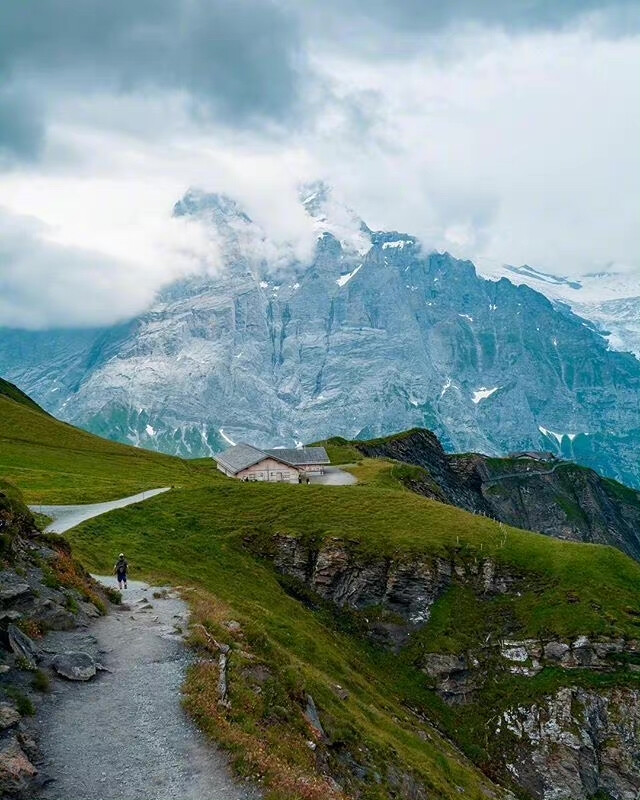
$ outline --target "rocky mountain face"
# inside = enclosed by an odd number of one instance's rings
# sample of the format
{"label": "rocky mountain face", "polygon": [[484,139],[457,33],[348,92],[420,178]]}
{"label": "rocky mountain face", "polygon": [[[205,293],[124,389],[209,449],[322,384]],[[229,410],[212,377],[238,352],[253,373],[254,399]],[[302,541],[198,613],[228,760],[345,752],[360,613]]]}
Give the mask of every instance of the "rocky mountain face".
{"label": "rocky mountain face", "polygon": [[557,307],[568,306],[575,313],[592,322],[608,341],[611,348],[625,352],[630,352],[640,359],[640,276],[635,272],[614,267],[595,273],[591,273],[572,279],[546,273],[526,265],[518,267],[481,262],[480,272],[483,276],[495,280],[505,277],[517,284],[525,284],[549,298]]}
{"label": "rocky mountain face", "polygon": [[302,190],[301,199],[319,236],[311,263],[300,264],[286,248],[276,246],[236,203],[224,197],[191,191],[176,205],[174,213],[202,221],[219,240],[226,260],[223,272],[183,280],[162,292],[149,312],[123,325],[104,330],[31,333],[5,330],[0,334],[0,371],[57,416],[107,437],[188,456],[211,455],[233,441],[246,440],[258,446],[290,445],[338,434],[351,438],[367,438],[419,425],[434,429],[448,451],[479,451],[495,455],[518,449],[550,449],[627,483],[640,486],[640,464],[636,456],[640,438],[640,362],[630,354],[613,352],[596,327],[526,286],[479,278],[472,264],[441,253],[424,253],[415,237],[403,233],[371,231],[356,215],[335,202],[328,187],[317,183]]}
{"label": "rocky mountain face", "polygon": [[[640,793],[640,763],[638,759],[638,726],[640,722],[640,693],[636,674],[640,669],[640,640],[581,635],[568,641],[552,637],[517,639],[506,637],[510,604],[531,586],[532,577],[488,558],[400,556],[391,559],[360,552],[355,544],[335,537],[318,545],[291,536],[275,534],[270,541],[246,539],[248,546],[270,561],[300,595],[307,588],[306,602],[326,601],[357,616],[367,636],[396,652],[398,657],[411,660],[455,716],[451,735],[454,740],[468,729],[484,739],[483,767],[493,778],[519,788],[526,796],[542,800],[586,800],[597,797],[632,800]],[[440,599],[455,586],[474,595],[476,603],[499,602],[502,637],[478,629],[463,650],[435,651],[422,636]],[[460,624],[454,604],[450,626]],[[543,674],[552,677],[540,683]]]}
{"label": "rocky mountain face", "polygon": [[497,459],[474,453],[447,455],[433,432],[419,429],[378,440],[351,443],[363,454],[370,457],[388,458],[421,467],[424,471],[407,473],[402,479],[409,488],[422,495],[491,517],[513,526],[568,540],[611,545],[640,561],[640,493],[612,480],[603,478],[595,471],[556,459],[542,461],[527,457]]}

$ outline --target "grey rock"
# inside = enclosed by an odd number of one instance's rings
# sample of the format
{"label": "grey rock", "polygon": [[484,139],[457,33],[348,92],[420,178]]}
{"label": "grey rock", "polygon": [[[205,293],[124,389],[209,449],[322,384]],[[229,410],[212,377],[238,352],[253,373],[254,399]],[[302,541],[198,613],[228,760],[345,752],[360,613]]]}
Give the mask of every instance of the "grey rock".
{"label": "grey rock", "polygon": [[31,780],[37,773],[36,769],[24,753],[16,737],[12,737],[0,743],[0,797],[20,797],[27,789]]}
{"label": "grey rock", "polygon": [[96,618],[100,616],[100,612],[93,603],[88,602],[84,601],[78,601],[78,605],[80,609],[84,614],[90,618]]}
{"label": "grey rock", "polygon": [[29,585],[17,575],[13,572],[9,571],[4,571],[0,573],[0,603],[6,604],[31,595],[32,591]]}
{"label": "grey rock", "polygon": [[318,735],[324,738],[325,734],[313,697],[308,693],[306,699],[305,717],[312,728]]}
{"label": "grey rock", "polygon": [[466,701],[476,688],[478,683],[478,675],[474,669],[470,669],[467,659],[460,655],[445,653],[429,653],[423,657],[421,667],[435,682],[436,691],[447,703],[461,703]]}
{"label": "grey rock", "polygon": [[467,663],[465,658],[459,655],[447,653],[428,653],[422,657],[422,667],[427,674],[433,678],[441,678],[467,669]]}
{"label": "grey rock", "polygon": [[[448,559],[437,557],[428,559],[412,558],[396,561],[381,557],[377,559],[364,558],[351,550],[345,541],[335,538],[325,541],[318,550],[296,537],[281,535],[274,537],[275,550],[259,553],[264,557],[272,558],[276,569],[304,583],[322,598],[338,605],[362,612],[363,618],[374,638],[387,643],[396,649],[406,643],[408,634],[424,626],[429,621],[432,605],[452,582],[452,565]],[[460,577],[481,592],[505,586],[513,587],[518,579],[507,574],[496,563],[487,568],[489,558],[455,565]],[[372,621],[367,618],[366,611],[372,607],[383,608],[382,618],[377,614]],[[490,586],[487,588],[487,575],[491,575]]]}
{"label": "grey rock", "polygon": [[0,702],[0,730],[3,730],[16,724],[21,719],[21,715],[13,704],[5,702]]}
{"label": "grey rock", "polygon": [[33,620],[42,624],[46,628],[50,630],[71,630],[77,626],[77,622],[76,615],[64,607],[49,599],[38,598],[34,604],[31,616]]}
{"label": "grey rock", "polygon": [[70,652],[57,655],[53,660],[52,665],[56,672],[67,679],[75,681],[88,681],[96,675],[96,662],[89,654],[82,652]]}
{"label": "grey rock", "polygon": [[569,645],[563,642],[557,641],[551,641],[544,645],[544,658],[549,661],[561,662],[566,658],[570,651]]}
{"label": "grey rock", "polygon": [[9,622],[16,622],[22,618],[22,613],[14,609],[9,610],[5,610],[0,612],[0,622],[4,621]]}
{"label": "grey rock", "polygon": [[31,669],[35,669],[38,656],[38,650],[34,642],[18,628],[13,624],[9,624],[7,628],[8,642],[10,648],[15,655],[23,659]]}
{"label": "grey rock", "polygon": [[496,730],[496,753],[513,779],[535,798],[571,798],[575,800],[586,800],[598,793],[623,800],[635,800],[640,794],[640,764],[637,757],[637,732],[640,721],[640,692],[629,688],[595,689],[562,688],[553,695],[533,705],[511,709],[502,714]]}

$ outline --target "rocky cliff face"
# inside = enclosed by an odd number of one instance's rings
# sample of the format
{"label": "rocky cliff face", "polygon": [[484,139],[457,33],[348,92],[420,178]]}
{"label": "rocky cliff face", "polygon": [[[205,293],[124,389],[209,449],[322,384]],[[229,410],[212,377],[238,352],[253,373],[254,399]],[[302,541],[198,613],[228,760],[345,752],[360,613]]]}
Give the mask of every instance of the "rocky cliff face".
{"label": "rocky cliff face", "polygon": [[424,430],[413,430],[399,435],[369,442],[357,442],[353,444],[366,456],[392,459],[419,466],[427,471],[423,478],[415,474],[405,480],[410,489],[426,496],[478,513],[485,514],[513,526],[535,531],[563,539],[615,546],[640,561],[640,493],[610,480],[604,479],[594,471],[558,460],[540,461],[530,458],[493,459],[479,454],[447,455],[434,433]]}
{"label": "rocky cliff face", "polygon": [[357,548],[341,539],[335,539],[325,542],[319,547],[292,536],[279,536],[273,540],[273,564],[279,571],[300,581],[323,599],[358,612],[375,609],[380,613],[365,615],[363,619],[371,636],[397,649],[406,644],[412,632],[420,629],[429,619],[433,605],[455,578],[472,583],[484,594],[505,594],[517,581],[517,575],[503,573],[491,560],[467,564],[444,558],[420,558],[395,560],[362,555]]}
{"label": "rocky cliff face", "polygon": [[596,691],[573,687],[565,687],[548,696],[541,702],[504,711],[498,721],[495,732],[497,739],[508,754],[506,767],[516,781],[534,797],[544,800],[587,800],[594,797],[605,797],[617,800],[636,800],[640,791],[640,776],[638,752],[638,739],[640,727],[640,691],[629,688],[613,688]]}
{"label": "rocky cliff face", "polygon": [[[429,684],[446,703],[460,711],[452,730],[454,740],[469,719],[476,718],[491,762],[483,764],[493,777],[516,785],[526,796],[542,800],[585,800],[596,797],[635,800],[640,792],[640,754],[638,748],[640,725],[640,640],[579,637],[572,640],[491,638],[478,631],[475,642],[464,650],[439,652],[410,643],[429,627],[433,607],[446,590],[454,585],[470,589],[479,597],[500,597],[506,621],[506,604],[521,593],[526,577],[488,559],[402,557],[382,558],[360,552],[356,543],[337,539],[308,543],[292,536],[276,535],[269,539],[248,537],[246,542],[256,552],[272,561],[277,570],[324,600],[353,611],[364,623],[368,636],[401,654],[406,648]],[[486,692],[497,692],[489,704]],[[536,679],[551,676],[540,684]]]}
{"label": "rocky cliff face", "polygon": [[395,232],[372,232],[351,212],[337,215],[328,188],[316,184],[300,197],[319,234],[314,256],[308,265],[270,245],[263,231],[230,199],[191,191],[176,207],[175,214],[192,216],[211,228],[223,246],[227,266],[220,275],[182,281],[163,292],[149,312],[125,325],[102,331],[31,334],[5,330],[0,337],[0,371],[57,416],[113,438],[185,455],[208,455],[225,447],[228,440],[246,439],[260,446],[312,441],[334,434],[363,439],[418,425],[434,429],[448,451],[476,450],[494,455],[516,449],[551,449],[631,484],[640,484],[637,448],[640,443],[640,362],[631,355],[613,352],[591,323],[553,306],[542,294],[504,279],[495,282],[478,277],[472,264],[438,253],[424,253],[414,236]]}

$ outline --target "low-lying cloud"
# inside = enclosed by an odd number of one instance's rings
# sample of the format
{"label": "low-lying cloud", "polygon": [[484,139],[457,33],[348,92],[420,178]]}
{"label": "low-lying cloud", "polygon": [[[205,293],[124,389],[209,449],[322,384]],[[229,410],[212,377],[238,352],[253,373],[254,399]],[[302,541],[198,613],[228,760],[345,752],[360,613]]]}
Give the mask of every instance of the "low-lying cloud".
{"label": "low-lying cloud", "polygon": [[368,0],[300,4],[284,0],[85,0],[41,0],[36,11],[30,3],[7,3],[0,31],[0,324],[30,327],[109,324],[145,310],[161,287],[183,276],[217,271],[221,266],[220,244],[206,224],[170,218],[173,205],[191,186],[234,196],[266,233],[253,232],[244,245],[276,265],[310,258],[315,233],[297,198],[297,185],[306,180],[325,177],[371,227],[403,230],[419,235],[426,248],[447,249],[459,256],[533,266],[568,276],[598,271],[612,262],[624,269],[638,269],[637,240],[640,110],[636,97],[640,62],[640,30],[635,0],[571,0],[565,3],[456,0],[450,3]]}
{"label": "low-lying cloud", "polygon": [[133,258],[106,247],[96,249],[56,240],[56,233],[34,218],[13,214],[0,207],[0,319],[5,326],[32,329],[107,325],[127,319],[144,311],[152,302],[158,289],[174,280],[194,274],[213,273],[220,265],[217,246],[195,222],[184,220],[170,220],[161,234],[157,233],[151,245],[132,249]]}

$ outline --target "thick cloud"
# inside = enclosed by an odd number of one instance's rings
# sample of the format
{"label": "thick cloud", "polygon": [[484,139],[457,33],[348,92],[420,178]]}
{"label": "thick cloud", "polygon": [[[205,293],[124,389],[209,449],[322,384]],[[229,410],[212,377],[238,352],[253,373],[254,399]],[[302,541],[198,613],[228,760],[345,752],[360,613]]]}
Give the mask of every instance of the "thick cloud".
{"label": "thick cloud", "polygon": [[216,244],[207,240],[205,232],[185,221],[169,220],[161,235],[157,232],[152,243],[146,250],[139,245],[148,229],[138,230],[138,247],[130,240],[130,255],[106,248],[94,249],[55,239],[58,232],[45,226],[38,219],[12,213],[0,207],[0,325],[29,329],[110,324],[130,317],[145,310],[153,299],[158,288],[180,277],[216,268],[219,262]]}
{"label": "thick cloud", "polygon": [[40,0],[36,3],[5,2],[0,18],[0,253],[0,323],[33,326],[109,323],[144,309],[158,288],[176,277],[219,264],[217,247],[198,226],[182,226],[169,218],[173,204],[190,185],[234,195],[272,237],[276,259],[308,254],[314,231],[296,200],[295,187],[302,181],[323,176],[372,227],[405,229],[420,236],[427,247],[451,250],[456,255],[531,265],[570,276],[600,269],[610,262],[638,268],[637,240],[640,109],[636,100],[640,50],[637,0],[451,0],[324,0]]}
{"label": "thick cloud", "polygon": [[149,91],[174,91],[184,93],[197,115],[213,115],[235,126],[259,119],[285,121],[296,104],[302,62],[295,21],[270,0],[128,0],[39,0],[37,5],[21,2],[4,3],[0,28],[0,79],[5,85],[20,84],[25,77],[37,78],[43,89],[40,100],[45,104],[47,93],[84,92],[143,93]]}
{"label": "thick cloud", "polygon": [[[534,31],[559,29],[581,18],[594,13],[601,14],[614,22],[627,22],[632,18],[637,20],[637,0],[450,0],[443,2],[436,0],[401,0],[397,2],[382,0],[329,0],[329,6],[334,5],[344,17],[357,16],[361,19],[384,24],[388,30],[402,29],[416,33],[441,32],[444,28],[474,24],[501,28],[508,31]],[[326,14],[326,2],[323,7]]]}

